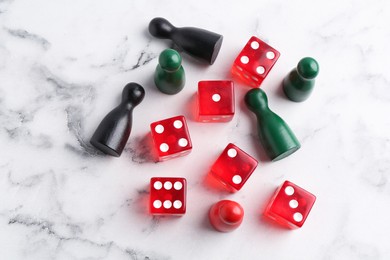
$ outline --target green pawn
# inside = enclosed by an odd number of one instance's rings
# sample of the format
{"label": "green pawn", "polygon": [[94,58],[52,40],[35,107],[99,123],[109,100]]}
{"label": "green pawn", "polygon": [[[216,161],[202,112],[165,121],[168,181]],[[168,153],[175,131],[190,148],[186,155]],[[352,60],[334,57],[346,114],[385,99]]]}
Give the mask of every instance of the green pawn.
{"label": "green pawn", "polygon": [[159,59],[159,63],[156,68],[154,79],[155,84],[160,91],[166,94],[170,94],[171,95],[176,94],[182,90],[184,86],[185,82],[185,73],[183,68],[181,65],[182,58],[178,52],[172,49],[166,49],[160,54]]}
{"label": "green pawn", "polygon": [[315,82],[315,78],[319,72],[319,65],[316,60],[310,57],[307,57],[300,60],[296,68],[295,68],[284,78],[283,83],[283,88],[284,92],[289,99],[296,102],[300,102],[306,100],[309,96],[314,88]]}
{"label": "green pawn", "polygon": [[276,114],[269,109],[267,96],[264,91],[258,88],[256,88],[247,92],[245,96],[245,102],[247,106],[257,117],[258,133],[259,138],[266,152],[272,161],[276,161],[285,158],[300,148],[300,144],[294,134],[286,123]]}

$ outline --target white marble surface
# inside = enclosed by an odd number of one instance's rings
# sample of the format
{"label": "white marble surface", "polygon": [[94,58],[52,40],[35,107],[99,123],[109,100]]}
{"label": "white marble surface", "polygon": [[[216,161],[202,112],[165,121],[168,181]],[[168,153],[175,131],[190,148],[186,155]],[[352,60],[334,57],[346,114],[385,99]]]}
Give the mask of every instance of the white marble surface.
{"label": "white marble surface", "polygon": [[[390,203],[390,72],[388,63],[390,59],[390,4],[387,0],[369,1],[230,1],[174,1],[130,1],[0,0],[0,259],[311,259],[389,259]],[[231,78],[229,71],[235,57],[251,35],[257,35],[281,52],[281,57],[261,87],[268,93],[271,108],[286,120],[301,142],[302,148],[290,157],[275,163],[267,162],[258,142],[253,115],[243,106],[242,97],[249,88],[236,83],[237,112],[232,122],[220,124],[201,124],[193,120],[191,109],[198,80]],[[157,16],[165,17],[177,26],[192,25],[224,34],[224,43],[214,66],[203,66],[184,55],[183,65],[187,73],[186,88],[177,95],[167,96],[157,91],[152,82],[157,55],[171,43],[151,38],[146,29],[150,20]],[[89,144],[89,139],[103,116],[118,103],[123,85],[132,81],[140,83],[147,90],[145,100],[134,112],[134,128],[125,151],[120,158],[99,155]],[[317,201],[305,225],[299,230],[285,230],[269,223],[261,217],[262,210],[273,192],[287,178],[317,195]],[[219,192],[206,185],[204,180],[210,166],[229,141],[234,143],[260,160],[259,166],[242,190],[234,194]],[[161,163],[154,163],[150,155],[148,134],[150,122],[183,113],[187,118],[194,147],[191,155]],[[180,218],[154,218],[147,213],[148,183],[152,176],[182,176],[188,179],[188,213]],[[291,103],[280,92],[280,81],[303,56],[313,56],[319,61],[321,69],[313,95],[304,103]],[[246,216],[240,228],[228,235],[210,229],[207,218],[209,206],[221,199],[234,199],[243,205]]]}

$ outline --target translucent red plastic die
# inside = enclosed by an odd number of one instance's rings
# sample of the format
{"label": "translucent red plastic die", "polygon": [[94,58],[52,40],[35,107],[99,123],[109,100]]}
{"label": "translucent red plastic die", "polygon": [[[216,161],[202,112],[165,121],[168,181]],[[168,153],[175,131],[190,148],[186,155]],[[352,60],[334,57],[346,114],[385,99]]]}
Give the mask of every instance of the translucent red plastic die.
{"label": "translucent red plastic die", "polygon": [[186,178],[164,177],[155,177],[151,178],[150,185],[150,213],[154,215],[181,215],[185,214],[186,210]]}
{"label": "translucent red plastic die", "polygon": [[217,179],[223,184],[231,191],[236,191],[240,190],[256,168],[259,163],[255,159],[233,144],[229,143],[222,153],[213,165],[211,169],[210,174]]}
{"label": "translucent red plastic die", "polygon": [[192,149],[192,145],[186,121],[183,115],[170,118],[155,122],[150,125],[151,129],[151,134],[155,148],[157,152],[159,162],[160,161],[164,161],[173,158],[183,156],[191,152]]}
{"label": "translucent red plastic die", "polygon": [[278,59],[280,55],[278,51],[256,37],[252,36],[235,60],[232,69],[232,73],[251,86],[255,87],[259,87],[270,71]]}
{"label": "translucent red plastic die", "polygon": [[285,181],[277,190],[268,205],[264,214],[266,216],[274,220],[280,224],[287,227],[292,228],[297,228],[301,227],[304,223],[316,199],[314,195],[300,187],[289,181]]}
{"label": "translucent red plastic die", "polygon": [[234,89],[234,83],[231,81],[200,81],[198,84],[198,121],[205,122],[226,122],[231,121],[233,117],[235,112]]}

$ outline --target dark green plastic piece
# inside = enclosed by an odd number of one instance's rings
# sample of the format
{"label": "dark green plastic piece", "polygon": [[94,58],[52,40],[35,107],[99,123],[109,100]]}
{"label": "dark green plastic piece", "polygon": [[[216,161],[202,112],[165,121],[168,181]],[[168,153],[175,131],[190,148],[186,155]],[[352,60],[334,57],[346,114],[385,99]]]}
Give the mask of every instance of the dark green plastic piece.
{"label": "dark green plastic piece", "polygon": [[284,92],[289,99],[296,102],[300,102],[306,100],[310,95],[313,90],[315,83],[315,78],[319,72],[319,65],[316,60],[310,57],[305,57],[298,62],[297,68],[295,68],[284,78],[283,83],[283,88]]}
{"label": "dark green plastic piece", "polygon": [[257,117],[258,133],[259,138],[267,154],[273,162],[284,158],[295,152],[300,148],[300,144],[294,134],[286,123],[276,114],[269,109],[267,96],[264,91],[258,88],[256,88],[247,92],[245,96],[245,102],[247,106]]}
{"label": "dark green plastic piece", "polygon": [[182,90],[185,84],[185,73],[183,68],[181,65],[182,59],[179,53],[172,49],[166,49],[160,54],[159,59],[159,63],[156,68],[154,79],[155,84],[160,91],[166,94],[170,94],[171,95],[176,94]]}

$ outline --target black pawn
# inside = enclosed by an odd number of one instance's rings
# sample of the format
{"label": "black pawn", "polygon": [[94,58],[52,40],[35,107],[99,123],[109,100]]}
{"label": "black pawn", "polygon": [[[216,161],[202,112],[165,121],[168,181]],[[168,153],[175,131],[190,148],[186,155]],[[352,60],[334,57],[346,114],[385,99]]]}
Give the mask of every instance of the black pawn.
{"label": "black pawn", "polygon": [[132,124],[132,111],[143,99],[145,95],[145,91],[143,87],[136,83],[128,83],[124,88],[122,94],[122,100],[120,104],[104,117],[92,137],[90,143],[99,150],[105,153],[116,157],[120,156],[127,142],[131,132]]}
{"label": "black pawn", "polygon": [[170,22],[163,18],[158,17],[153,19],[149,24],[149,30],[150,34],[157,38],[164,39],[170,39],[180,48],[185,52],[201,61],[205,61],[211,65],[213,64],[218,54],[222,44],[223,36],[206,30],[192,27],[186,27],[178,28],[173,26]]}

